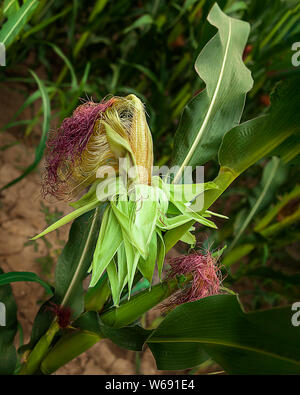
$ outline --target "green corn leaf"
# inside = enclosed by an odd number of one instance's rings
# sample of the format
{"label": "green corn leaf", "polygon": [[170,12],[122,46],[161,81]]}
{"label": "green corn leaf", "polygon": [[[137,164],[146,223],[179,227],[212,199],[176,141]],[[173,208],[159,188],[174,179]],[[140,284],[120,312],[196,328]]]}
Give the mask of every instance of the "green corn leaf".
{"label": "green corn leaf", "polygon": [[262,236],[266,237],[270,237],[279,232],[284,230],[284,229],[288,228],[295,223],[299,222],[300,218],[300,204],[297,209],[290,215],[286,216],[284,219],[279,222],[273,224],[268,227],[264,228],[260,233]]}
{"label": "green corn leaf", "polygon": [[1,188],[0,190],[3,190],[11,186],[20,181],[33,170],[36,168],[42,158],[45,149],[47,137],[50,125],[50,119],[51,113],[50,102],[48,94],[43,82],[39,78],[31,69],[30,71],[38,85],[41,94],[43,106],[44,118],[43,116],[42,132],[41,136],[40,141],[36,149],[34,162],[24,171],[22,175],[18,177]]}
{"label": "green corn leaf", "polygon": [[249,254],[253,249],[254,251],[255,245],[253,244],[248,243],[246,244],[242,244],[231,249],[232,250],[228,253],[226,255],[222,260],[222,265],[226,266],[224,267],[229,267],[240,260],[245,256]]}
{"label": "green corn leaf", "polygon": [[49,45],[60,58],[65,62],[66,66],[69,70],[71,75],[71,82],[72,90],[76,91],[77,89],[78,91],[78,83],[75,71],[73,65],[72,65],[70,60],[67,57],[62,51],[59,47],[52,43],[46,42],[44,43],[48,45]]}
{"label": "green corn leaf", "polygon": [[263,117],[253,119],[238,126],[227,133],[224,137],[219,154],[219,160],[221,167],[229,168],[233,174],[238,175],[247,169],[247,168],[266,155],[282,143],[285,139],[294,134],[299,133],[300,127],[300,115],[298,109],[298,104],[300,100],[299,83],[300,85],[300,76],[279,84],[271,97],[271,106],[270,113]]}
{"label": "green corn leaf", "polygon": [[272,222],[280,211],[293,200],[297,200],[300,196],[300,186],[298,183],[293,189],[292,191],[282,196],[279,202],[274,206],[270,208],[264,217],[259,220],[254,228],[255,233],[256,232],[260,232],[262,230]]}
{"label": "green corn leaf", "polygon": [[124,30],[124,34],[126,34],[132,30],[138,28],[142,28],[145,26],[151,25],[153,22],[151,15],[147,14],[145,14],[136,20],[133,24],[129,26]]}
{"label": "green corn leaf", "polygon": [[282,165],[279,158],[273,157],[266,166],[263,173],[261,182],[259,194],[256,200],[247,216],[238,230],[232,242],[229,247],[228,251],[230,251],[237,243],[243,233],[251,221],[258,211],[260,209],[266,206],[271,200],[276,193],[276,191],[279,187],[285,180],[287,175],[286,170]]}
{"label": "green corn leaf", "polygon": [[[71,4],[68,6],[63,8],[63,10],[57,14],[54,15],[46,19],[45,19],[41,21],[43,22],[39,23],[27,31],[23,35],[23,40],[29,37],[30,35],[35,34],[40,31],[45,29],[45,28],[51,24],[53,24],[55,21],[64,16],[72,10],[73,6]],[[13,0],[8,0],[11,1]]]}
{"label": "green corn leaf", "polygon": [[92,22],[95,18],[96,16],[100,14],[108,2],[108,0],[97,0],[95,3],[91,13],[90,12],[89,18],[89,22]]}
{"label": "green corn leaf", "polygon": [[185,212],[184,214],[176,216],[177,217],[167,218],[167,217],[162,220],[157,221],[157,226],[162,229],[165,230],[169,230],[174,229],[178,227],[191,221],[196,221],[204,225],[212,228],[217,229],[217,227],[213,222],[206,219],[201,215],[192,211],[188,212]]}
{"label": "green corn leaf", "polygon": [[97,231],[100,227],[101,220],[104,208],[103,207],[86,213],[75,220],[71,227],[68,241],[58,259],[55,271],[55,303],[64,306],[70,306],[72,313],[72,318],[76,318],[84,310],[84,293],[82,283],[87,274],[87,270],[91,264],[97,240]]}
{"label": "green corn leaf", "polygon": [[2,10],[4,15],[8,17],[12,14],[13,14],[17,11],[18,11],[20,7],[19,4],[18,0],[4,0],[3,6]]}
{"label": "green corn leaf", "polygon": [[53,297],[43,303],[38,312],[35,318],[33,323],[32,330],[29,343],[25,344],[17,350],[21,354],[28,350],[32,350],[39,340],[46,332],[51,324],[53,320],[53,314],[49,308],[51,307],[50,302],[54,303],[54,297]]}
{"label": "green corn leaf", "polygon": [[176,134],[174,143],[173,164],[181,166],[174,179],[175,183],[179,181],[186,165],[195,166],[205,163],[216,156],[224,133],[239,123],[243,110],[246,94],[251,88],[253,82],[249,71],[245,66],[242,60],[242,55],[250,29],[248,23],[229,17],[221,11],[216,3],[208,14],[208,21],[218,28],[218,32],[206,45],[196,60],[195,67],[200,77],[206,84],[206,89],[196,96],[187,106],[184,111]]}
{"label": "green corn leaf", "polygon": [[[298,110],[298,104],[300,101],[300,90],[299,92],[300,77],[295,77],[279,83],[271,96],[271,107],[268,114],[243,123],[227,132],[224,137],[219,152],[219,157],[220,169],[219,174],[214,181],[220,188],[217,190],[210,190],[205,193],[205,207],[208,208],[224,191],[233,181],[237,177],[248,168],[262,158],[273,154],[274,150],[286,141],[289,137],[293,136],[298,137],[300,128],[300,113]],[[285,155],[288,155],[285,149]]]}
{"label": "green corn leaf", "polygon": [[117,329],[101,324],[100,323],[101,332],[109,339],[120,347],[130,350],[137,351],[142,351],[145,342],[151,331],[144,329],[138,325],[134,326],[130,326]]}
{"label": "green corn leaf", "polygon": [[294,158],[298,157],[299,159],[300,149],[300,135],[293,135],[288,138],[274,150],[271,154],[271,155],[278,156],[280,157],[283,163],[287,163],[292,162]]}
{"label": "green corn leaf", "polygon": [[36,274],[32,272],[10,272],[8,273],[0,274],[0,286],[14,282],[26,281],[39,283],[39,284],[43,286],[46,291],[48,295],[53,295],[53,293],[51,287]]}
{"label": "green corn leaf", "polygon": [[[41,91],[37,90],[29,96],[14,114],[14,115],[10,121],[1,128],[1,133],[11,127],[16,126],[16,122],[12,122],[24,111],[24,109],[31,105],[38,99],[41,97]],[[55,91],[55,87],[49,87],[45,88],[47,93],[51,93]],[[32,121],[28,120],[21,121],[30,123]]]}
{"label": "green corn leaf", "polygon": [[151,330],[146,330],[139,326],[130,326],[117,329],[103,324],[99,318],[99,315],[95,312],[86,312],[78,319],[73,323],[74,327],[82,329],[86,331],[90,331],[105,337],[109,339],[120,347],[130,350],[138,351],[142,351],[145,342],[147,338],[151,332]]}
{"label": "green corn leaf", "polygon": [[200,195],[206,191],[210,189],[218,189],[218,187],[215,183],[211,182],[206,182],[208,183],[190,184],[167,184],[167,188],[169,188],[170,194],[172,201],[189,202],[193,201],[198,195]]}
{"label": "green corn leaf", "polygon": [[32,14],[39,3],[37,0],[27,0],[17,11],[8,15],[8,20],[5,22],[0,31],[0,41],[7,47],[12,44],[15,39],[29,19]]}
{"label": "green corn leaf", "polygon": [[229,219],[230,218],[226,216],[218,213],[213,212],[209,210],[205,210],[205,214],[208,214],[210,216],[214,216],[225,219]]}
{"label": "green corn leaf", "polygon": [[100,205],[100,203],[97,198],[98,197],[94,197],[89,203],[68,214],[62,218],[51,225],[42,232],[36,236],[31,239],[31,240],[35,240],[53,231],[75,219],[79,217],[85,213],[95,208]]}
{"label": "green corn leaf", "polygon": [[146,341],[155,357],[158,369],[185,369],[199,364],[202,360],[203,350],[229,374],[300,374],[300,356],[298,343],[300,328],[291,324],[291,306],[280,307],[246,314],[242,309],[236,296],[230,295],[214,295],[194,302],[186,303],[175,308],[153,332]]}

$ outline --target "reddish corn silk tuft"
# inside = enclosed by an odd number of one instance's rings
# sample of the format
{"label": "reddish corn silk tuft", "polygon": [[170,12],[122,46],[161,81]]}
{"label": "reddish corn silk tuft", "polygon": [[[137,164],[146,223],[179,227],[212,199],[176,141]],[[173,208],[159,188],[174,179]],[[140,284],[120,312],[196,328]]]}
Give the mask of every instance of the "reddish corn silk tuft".
{"label": "reddish corn silk tuft", "polygon": [[46,171],[44,176],[43,189],[43,196],[50,194],[57,197],[60,197],[63,185],[68,177],[68,173],[72,172],[71,168],[74,163],[79,160],[88,143],[89,140],[93,133],[96,121],[109,107],[113,105],[115,99],[113,98],[105,102],[96,103],[92,102],[87,102],[76,108],[71,117],[65,119],[62,123],[61,127],[50,136],[47,142],[46,165]]}
{"label": "reddish corn silk tuft", "polygon": [[50,302],[50,306],[46,306],[46,310],[50,311],[57,317],[57,321],[59,325],[59,327],[63,329],[69,326],[71,321],[72,312],[70,307],[66,307],[58,305],[52,302]]}
{"label": "reddish corn silk tuft", "polygon": [[187,276],[192,274],[192,281],[189,287],[180,290],[170,297],[162,306],[163,309],[168,309],[184,303],[195,301],[205,297],[221,293],[220,289],[221,285],[221,278],[222,280],[220,269],[215,258],[208,252],[206,254],[194,253],[189,255],[177,257],[170,260],[170,266],[171,266],[167,275],[167,279],[171,279],[181,275]]}

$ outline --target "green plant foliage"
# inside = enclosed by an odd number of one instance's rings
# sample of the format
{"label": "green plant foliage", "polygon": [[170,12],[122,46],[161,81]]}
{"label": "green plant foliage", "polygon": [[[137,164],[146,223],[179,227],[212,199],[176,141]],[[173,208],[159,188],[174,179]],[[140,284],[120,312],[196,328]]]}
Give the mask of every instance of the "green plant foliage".
{"label": "green plant foliage", "polygon": [[142,327],[138,325],[125,327],[117,329],[108,326],[103,324],[99,318],[99,315],[95,312],[87,312],[74,322],[74,326],[79,328],[85,330],[91,331],[111,340],[116,344],[123,348],[134,351],[141,351],[143,347],[146,340],[152,331],[143,329]]}
{"label": "green plant foliage", "polygon": [[63,251],[58,260],[55,273],[55,301],[60,305],[66,305],[70,307],[74,318],[83,312],[84,305],[84,297],[82,285],[82,281],[86,277],[88,269],[92,260],[92,255],[96,244],[97,234],[95,231],[99,225],[101,218],[101,212],[98,208],[96,211],[91,211],[80,217],[73,224],[70,231],[69,239]]}
{"label": "green plant foliage", "polygon": [[[4,3],[4,7],[3,12],[7,16],[7,20],[0,31],[0,40],[7,48],[16,38],[23,28],[27,21],[33,13],[39,3],[37,0],[28,0],[19,8],[17,4],[16,5],[17,1],[8,3],[9,2]],[[13,12],[13,8],[15,9]]]}
{"label": "green plant foliage", "polygon": [[[44,209],[48,228],[32,239],[39,238],[73,220],[68,242],[57,260],[54,287],[31,272],[0,273],[0,302],[4,302],[8,311],[6,327],[0,327],[0,374],[50,374],[105,337],[119,346],[134,351],[141,351],[146,344],[150,347],[159,369],[174,370],[194,367],[210,359],[232,374],[300,374],[299,327],[291,325],[291,303],[299,299],[299,254],[295,247],[299,240],[300,199],[297,182],[300,147],[299,68],[292,66],[292,44],[300,41],[300,6],[296,0],[263,2],[259,0],[231,1],[200,1],[138,2],[98,0],[92,4],[77,1],[5,0],[2,5],[0,39],[7,47],[7,65],[0,77],[0,82],[17,86],[25,100],[2,130],[12,134],[16,125],[26,138],[41,131],[34,161],[19,177],[4,185],[3,190],[13,185],[35,170],[43,157],[51,118],[57,126],[85,99],[98,102],[109,94],[123,96],[133,93],[144,102],[154,143],[156,164],[179,164],[178,172],[169,180],[153,176],[151,185],[137,185],[129,191],[125,187],[108,204],[107,183],[98,179],[78,201],[70,203],[75,211],[60,219]],[[219,261],[223,277],[222,291],[227,293],[180,305],[150,324],[151,330],[142,328],[145,313],[185,286],[191,286],[192,275],[163,280],[165,254],[180,241],[178,248],[186,252],[208,248]],[[29,344],[19,344],[19,353],[29,352],[21,368],[13,343],[17,332],[16,308],[9,283],[15,281],[33,281],[41,284],[51,297],[42,305],[35,319]],[[110,126],[105,125],[109,147],[116,156],[126,156],[136,163],[131,148]],[[184,185],[179,183],[186,165],[205,165],[205,183],[185,185],[184,197],[178,200]],[[66,308],[71,310],[70,326],[62,327],[52,310],[54,302],[58,310]],[[140,205],[133,197],[142,197],[153,188],[158,194],[156,200]],[[91,287],[84,293],[82,282],[91,270]],[[21,119],[24,109],[34,109],[34,115],[28,119]],[[28,76],[18,72],[18,65],[30,66]],[[204,207],[194,211],[194,203],[204,200]],[[12,149],[13,144],[3,144],[1,151]],[[160,282],[152,284],[156,268]],[[42,105],[38,111],[35,106],[41,98]],[[239,300],[248,308],[246,313]],[[48,239],[43,239],[49,251]]]}
{"label": "green plant foliage", "polygon": [[36,282],[42,285],[47,293],[50,297],[53,293],[51,287],[37,275],[35,273],[29,272],[8,272],[10,273],[6,273],[0,274],[0,286],[7,284],[9,284],[13,282],[26,281]]}
{"label": "green plant foliage", "polygon": [[152,333],[147,342],[156,359],[158,369],[183,369],[200,364],[203,360],[202,349],[229,373],[234,374],[300,374],[300,355],[299,350],[296,346],[300,329],[291,325],[291,306],[245,314],[242,309],[237,298],[230,295],[218,295],[208,297],[204,299],[179,306],[169,314],[159,327]]}
{"label": "green plant foliage", "polygon": [[203,164],[216,156],[222,138],[224,133],[239,123],[244,105],[246,93],[251,89],[253,83],[250,72],[243,63],[241,57],[250,29],[247,23],[226,16],[220,9],[216,3],[208,14],[208,21],[217,27],[219,31],[209,42],[198,56],[195,65],[196,71],[206,84],[206,88],[189,103],[184,110],[178,130],[175,136],[173,158],[173,163],[180,166],[178,173],[175,177],[175,181],[179,179],[184,167],[189,165],[193,166]]}
{"label": "green plant foliage", "polygon": [[[250,166],[282,143],[282,142],[293,134],[299,133],[300,120],[300,116],[296,109],[299,98],[299,76],[281,83],[274,92],[272,96],[272,105],[269,114],[264,117],[254,119],[244,123],[228,132],[224,137],[219,153],[219,158],[220,166],[230,170],[233,174],[238,175],[244,171]],[[234,140],[235,144],[231,144]]]}
{"label": "green plant foliage", "polygon": [[13,185],[21,180],[33,170],[37,167],[42,158],[45,149],[47,137],[50,125],[50,119],[51,113],[49,96],[42,80],[31,70],[31,74],[32,74],[39,87],[40,93],[42,98],[43,106],[43,119],[42,132],[39,144],[36,149],[34,162],[24,171],[22,175],[7,184],[0,189],[3,190]]}

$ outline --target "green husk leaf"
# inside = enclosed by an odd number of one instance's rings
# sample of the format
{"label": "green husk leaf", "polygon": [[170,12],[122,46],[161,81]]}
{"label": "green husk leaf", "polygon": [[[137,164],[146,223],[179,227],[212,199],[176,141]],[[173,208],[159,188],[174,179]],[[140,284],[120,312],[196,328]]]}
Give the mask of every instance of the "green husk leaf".
{"label": "green husk leaf", "polygon": [[120,297],[119,281],[118,274],[116,266],[114,259],[112,259],[106,268],[109,279],[112,294],[113,302],[114,300],[114,305],[117,306],[119,305]]}
{"label": "green husk leaf", "polygon": [[166,251],[164,240],[161,232],[158,228],[156,228],[157,240],[158,247],[157,250],[157,264],[159,277],[161,278],[161,277]]}
{"label": "green husk leaf", "polygon": [[166,184],[169,189],[171,197],[172,202],[176,201],[185,202],[190,202],[194,200],[197,196],[202,194],[205,191],[211,189],[218,189],[218,186],[213,182],[206,182],[208,183],[188,184]]}
{"label": "green husk leaf", "polygon": [[192,249],[194,247],[196,243],[196,239],[195,235],[194,235],[190,232],[189,231],[185,233],[180,239],[181,241],[190,245],[191,245]]}
{"label": "green husk leaf", "polygon": [[157,236],[156,232],[153,232],[151,242],[150,240],[149,249],[149,253],[147,259],[145,260],[141,257],[138,264],[138,268],[141,273],[142,273],[143,277],[147,279],[151,285],[154,272],[157,254]]}
{"label": "green husk leaf", "polygon": [[126,257],[127,265],[128,286],[129,297],[130,295],[135,273],[140,258],[140,254],[136,248],[131,244],[126,235],[124,235],[124,244]]}
{"label": "green husk leaf", "polygon": [[126,156],[126,152],[130,153],[132,161],[134,160],[134,156],[130,145],[128,141],[120,136],[120,135],[111,128],[107,123],[103,122],[104,127],[105,127],[107,139],[111,150],[117,158],[121,158]]}
{"label": "green husk leaf", "polygon": [[100,181],[101,180],[96,180],[92,185],[87,193],[83,195],[80,199],[74,202],[70,203],[70,206],[74,208],[74,209],[78,209],[90,203],[96,199],[96,193],[97,187]]}
{"label": "green husk leaf", "polygon": [[81,207],[67,215],[62,218],[51,225],[42,232],[36,236],[31,239],[31,240],[35,240],[55,230],[73,220],[77,218],[87,212],[95,208],[100,204],[97,198],[98,197],[94,197],[93,201],[91,198],[90,203],[89,203],[84,206]]}
{"label": "green husk leaf", "polygon": [[113,258],[116,253],[122,242],[122,234],[120,226],[115,216],[113,211],[110,206],[108,206],[103,216],[103,220],[97,242],[96,248],[94,252],[92,267],[92,277],[90,287],[92,287],[96,285],[99,279]]}

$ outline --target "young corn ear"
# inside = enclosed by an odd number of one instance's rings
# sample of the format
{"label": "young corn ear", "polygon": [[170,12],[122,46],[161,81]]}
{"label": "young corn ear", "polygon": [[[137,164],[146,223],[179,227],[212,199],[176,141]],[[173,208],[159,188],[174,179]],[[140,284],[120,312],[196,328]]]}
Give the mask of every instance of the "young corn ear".
{"label": "young corn ear", "polygon": [[59,129],[51,135],[47,144],[46,169],[44,176],[43,189],[43,195],[51,194],[60,199],[70,199],[75,197],[88,186],[94,183],[97,178],[97,172],[102,168],[113,168],[118,174],[119,170],[119,159],[125,157],[129,159],[129,166],[136,168],[136,181],[143,184],[150,184],[153,160],[153,150],[151,133],[147,124],[145,112],[143,104],[136,96],[131,94],[126,97],[114,97],[104,102],[98,103],[88,102],[78,107],[70,118],[66,118]]}
{"label": "young corn ear", "polygon": [[[113,97],[105,102],[97,103],[88,102],[78,107],[70,118],[64,120],[60,129],[49,138],[46,162],[46,173],[44,179],[44,194],[49,193],[61,199],[68,199],[78,195],[82,190],[91,185],[89,191],[76,202],[71,203],[75,210],[52,225],[33,239],[38,238],[76,218],[106,201],[110,200],[104,213],[91,268],[92,276],[90,286],[95,286],[103,273],[107,270],[114,304],[118,306],[123,289],[127,284],[129,298],[134,281],[136,269],[151,283],[156,262],[161,277],[165,248],[162,232],[182,225],[192,220],[215,229],[214,223],[205,218],[215,213],[198,213],[192,210],[189,203],[205,190],[217,187],[213,183],[184,185],[165,184],[160,177],[152,177],[153,157],[153,149],[151,133],[149,129],[143,104],[136,96],[131,94],[126,97]],[[182,240],[194,245],[195,239],[188,228]]]}

